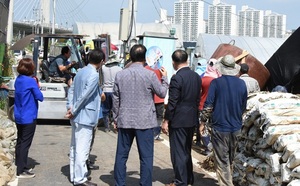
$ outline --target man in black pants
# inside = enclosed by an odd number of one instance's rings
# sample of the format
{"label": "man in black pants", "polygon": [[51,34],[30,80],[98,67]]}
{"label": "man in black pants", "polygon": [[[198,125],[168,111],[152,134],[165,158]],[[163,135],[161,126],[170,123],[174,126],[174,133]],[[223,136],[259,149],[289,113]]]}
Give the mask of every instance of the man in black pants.
{"label": "man in black pants", "polygon": [[195,127],[199,121],[198,120],[198,106],[200,101],[201,77],[190,69],[187,62],[188,54],[182,50],[176,50],[172,55],[172,63],[176,73],[171,79],[169,89],[169,95],[168,104],[165,113],[164,120],[162,126],[162,131],[167,134],[169,133],[171,157],[175,178],[171,184],[167,184],[167,186],[177,186],[175,185],[186,186],[194,182],[192,158],[191,157],[191,150],[194,131]]}

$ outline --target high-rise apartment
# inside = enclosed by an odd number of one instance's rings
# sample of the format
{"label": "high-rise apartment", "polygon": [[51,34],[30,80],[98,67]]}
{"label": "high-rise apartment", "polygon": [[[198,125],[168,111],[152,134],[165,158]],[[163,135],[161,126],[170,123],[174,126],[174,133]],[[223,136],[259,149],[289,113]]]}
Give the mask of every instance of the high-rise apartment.
{"label": "high-rise apartment", "polygon": [[234,5],[228,5],[224,3],[223,3],[219,0],[214,0],[212,6],[211,4],[208,8],[208,33],[211,34],[216,34],[233,35],[237,35],[237,23],[236,6]]}
{"label": "high-rise apartment", "polygon": [[197,41],[197,40],[199,33],[204,33],[205,31],[205,25],[203,20],[204,16],[204,2],[201,0],[180,0],[174,3],[174,23],[177,24],[182,24],[183,41]]}
{"label": "high-rise apartment", "polygon": [[239,10],[238,27],[238,35],[241,36],[259,37],[263,37],[263,27],[264,15],[264,11],[262,10],[258,10],[251,8],[250,8],[247,6],[242,6],[242,8],[240,12]]}
{"label": "high-rise apartment", "polygon": [[286,32],[286,15],[280,14],[275,13],[270,10],[269,10],[265,12],[264,19],[263,37],[271,37],[280,38],[284,37],[284,36]]}

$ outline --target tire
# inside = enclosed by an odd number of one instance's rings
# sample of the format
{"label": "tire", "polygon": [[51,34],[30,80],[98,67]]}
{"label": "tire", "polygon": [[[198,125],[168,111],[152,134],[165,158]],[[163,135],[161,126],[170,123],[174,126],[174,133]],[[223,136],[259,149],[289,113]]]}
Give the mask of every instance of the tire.
{"label": "tire", "polygon": [[14,111],[14,105],[12,105],[9,109],[8,114],[8,118],[14,122],[15,122]]}

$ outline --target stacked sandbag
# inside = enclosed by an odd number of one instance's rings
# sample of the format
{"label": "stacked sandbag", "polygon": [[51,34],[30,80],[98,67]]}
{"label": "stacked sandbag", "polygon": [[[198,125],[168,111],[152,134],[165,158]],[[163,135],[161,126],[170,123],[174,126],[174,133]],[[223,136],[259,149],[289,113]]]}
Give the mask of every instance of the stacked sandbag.
{"label": "stacked sandbag", "polygon": [[267,92],[262,92],[252,95],[248,98],[247,107],[247,111],[243,117],[243,126],[241,134],[239,137],[238,151],[234,161],[234,169],[233,176],[234,182],[240,185],[263,186],[274,185],[295,185],[299,183],[300,175],[300,97],[289,93]]}
{"label": "stacked sandbag", "polygon": [[17,136],[17,130],[15,125],[12,121],[8,119],[6,114],[0,109],[0,185],[7,185],[7,183],[14,180],[15,179],[16,167],[14,163],[15,152],[15,148]]}

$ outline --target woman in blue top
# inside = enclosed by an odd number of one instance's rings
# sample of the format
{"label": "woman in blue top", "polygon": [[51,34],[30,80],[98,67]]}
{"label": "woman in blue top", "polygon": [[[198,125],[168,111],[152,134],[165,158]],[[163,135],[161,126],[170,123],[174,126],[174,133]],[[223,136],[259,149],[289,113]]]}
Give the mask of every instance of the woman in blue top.
{"label": "woman in blue top", "polygon": [[15,95],[14,112],[15,122],[18,130],[17,134],[16,155],[17,177],[20,178],[31,178],[35,176],[30,170],[27,166],[28,152],[32,142],[36,127],[36,122],[38,110],[38,101],[43,101],[43,95],[40,90],[37,83],[36,79],[32,77],[34,73],[35,67],[32,59],[28,58],[25,58],[20,60],[17,70],[19,74],[16,80],[14,85],[15,89]]}

